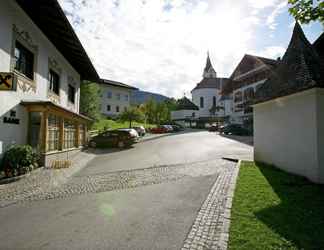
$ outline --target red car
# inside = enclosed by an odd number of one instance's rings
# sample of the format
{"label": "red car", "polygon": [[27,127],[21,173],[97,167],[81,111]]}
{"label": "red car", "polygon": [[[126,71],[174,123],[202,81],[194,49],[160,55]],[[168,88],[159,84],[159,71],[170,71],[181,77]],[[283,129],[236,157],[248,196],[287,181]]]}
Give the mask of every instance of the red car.
{"label": "red car", "polygon": [[164,133],[168,132],[166,128],[161,126],[162,127],[151,128],[151,133],[156,134]]}

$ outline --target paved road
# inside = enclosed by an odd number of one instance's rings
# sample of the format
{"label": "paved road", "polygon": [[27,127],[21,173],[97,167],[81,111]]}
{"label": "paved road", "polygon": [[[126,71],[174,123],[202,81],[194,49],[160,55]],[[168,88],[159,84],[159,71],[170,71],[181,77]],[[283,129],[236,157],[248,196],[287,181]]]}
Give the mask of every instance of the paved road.
{"label": "paved road", "polygon": [[195,249],[216,247],[221,238],[225,212],[227,197],[235,171],[235,164],[220,159],[223,157],[229,157],[249,159],[252,154],[252,146],[201,131],[167,136],[137,144],[133,148],[122,151],[99,151],[97,157],[67,183],[52,190],[46,190],[42,193],[30,194],[25,201],[0,209],[0,249],[182,249]]}
{"label": "paved road", "polygon": [[[173,134],[155,140],[147,141],[135,145],[134,147],[127,150],[103,150],[98,152],[98,156],[93,160],[89,166],[78,174],[80,176],[105,173],[122,170],[145,168],[154,166],[169,165],[207,161],[217,159],[224,157],[252,160],[252,154],[253,148],[247,144],[241,143],[237,141],[223,137],[217,134],[199,130],[194,130],[189,133]],[[242,141],[247,140],[243,137]]]}

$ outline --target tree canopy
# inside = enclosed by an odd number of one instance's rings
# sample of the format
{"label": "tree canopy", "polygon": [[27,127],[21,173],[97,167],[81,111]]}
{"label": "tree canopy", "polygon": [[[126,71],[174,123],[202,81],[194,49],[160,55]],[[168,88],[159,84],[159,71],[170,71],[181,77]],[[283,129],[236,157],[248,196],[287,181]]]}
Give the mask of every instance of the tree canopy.
{"label": "tree canopy", "polygon": [[143,120],[143,114],[139,108],[137,107],[132,107],[134,106],[130,107],[121,114],[119,118],[122,121],[128,121],[129,123],[129,128],[133,127],[132,126],[132,122],[134,121],[136,121],[138,122]]}
{"label": "tree canopy", "polygon": [[100,98],[101,92],[99,87],[98,84],[90,82],[85,81],[81,84],[80,89],[80,113],[81,113],[95,120],[99,120],[101,115],[100,114]]}
{"label": "tree canopy", "polygon": [[290,14],[294,16],[296,20],[300,21],[302,23],[308,24],[309,22],[314,21],[320,21],[324,27],[324,2],[321,0],[288,0],[288,2],[291,6],[289,9]]}

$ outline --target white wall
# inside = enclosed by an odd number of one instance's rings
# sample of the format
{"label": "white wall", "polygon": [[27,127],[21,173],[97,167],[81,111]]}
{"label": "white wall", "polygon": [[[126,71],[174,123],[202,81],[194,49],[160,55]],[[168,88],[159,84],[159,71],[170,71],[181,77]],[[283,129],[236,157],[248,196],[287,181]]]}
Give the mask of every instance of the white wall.
{"label": "white wall", "polygon": [[[125,109],[130,107],[131,90],[130,89],[118,87],[106,84],[100,84],[101,92],[101,113],[108,116],[113,116],[120,115]],[[112,94],[111,98],[108,98],[108,92],[111,92]],[[107,105],[110,105],[111,109],[110,111],[107,111]],[[116,112],[116,106],[118,106],[120,112]],[[117,99],[117,94],[120,94],[120,100]],[[126,94],[128,96],[128,100],[125,99]]]}
{"label": "white wall", "polygon": [[194,113],[195,114],[194,118],[196,117],[196,113],[199,111],[196,110],[180,110],[176,111],[171,111],[171,120],[178,120],[188,118],[193,118],[192,114]]}
{"label": "white wall", "polygon": [[323,152],[321,155],[319,150],[323,151],[324,141],[323,137],[324,119],[323,111],[324,97],[324,89],[312,89],[306,91],[263,103],[254,106],[254,157],[256,161],[263,162],[274,165],[289,172],[304,176],[315,182],[320,182],[324,183],[323,159]]}
{"label": "white wall", "polygon": [[[36,91],[23,91],[18,85],[16,91],[0,91],[0,156],[5,148],[13,142],[20,143],[26,143],[27,133],[27,114],[24,108],[18,104],[23,100],[47,100],[48,88],[49,58],[53,59],[58,63],[58,67],[62,70],[60,74],[60,105],[75,112],[79,112],[80,77],[76,70],[71,66],[63,56],[38,28],[19,6],[13,1],[0,1],[0,72],[11,72],[11,53],[14,46],[13,39],[14,34],[13,30],[14,24],[20,32],[27,32],[31,39],[32,44],[38,47],[35,56],[36,66],[34,69],[35,73],[34,78],[36,85]],[[72,77],[75,83],[76,93],[74,105],[69,105],[67,97],[68,93],[68,77]],[[8,115],[9,110],[15,110],[20,121],[20,125],[8,124],[3,124],[3,117]]]}
{"label": "white wall", "polygon": [[[216,99],[216,105],[220,105],[219,101],[221,97],[220,94],[220,90],[215,88],[199,88],[201,89],[196,89],[192,91],[192,97],[193,103],[199,107],[199,117],[209,117],[211,116],[210,111],[213,105],[213,98],[215,95]],[[200,97],[204,97],[204,106],[202,109],[200,106]],[[216,112],[216,115],[220,116],[224,115],[222,110],[218,112]]]}

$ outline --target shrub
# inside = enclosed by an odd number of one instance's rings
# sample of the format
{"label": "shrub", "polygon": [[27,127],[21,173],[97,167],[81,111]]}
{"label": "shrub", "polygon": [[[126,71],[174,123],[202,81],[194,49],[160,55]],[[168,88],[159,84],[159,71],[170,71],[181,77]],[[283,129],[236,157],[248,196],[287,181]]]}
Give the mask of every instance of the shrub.
{"label": "shrub", "polygon": [[2,169],[5,173],[7,177],[16,176],[30,171],[35,167],[37,167],[37,156],[35,152],[34,154],[32,147],[28,145],[13,145],[5,152],[2,161]]}

